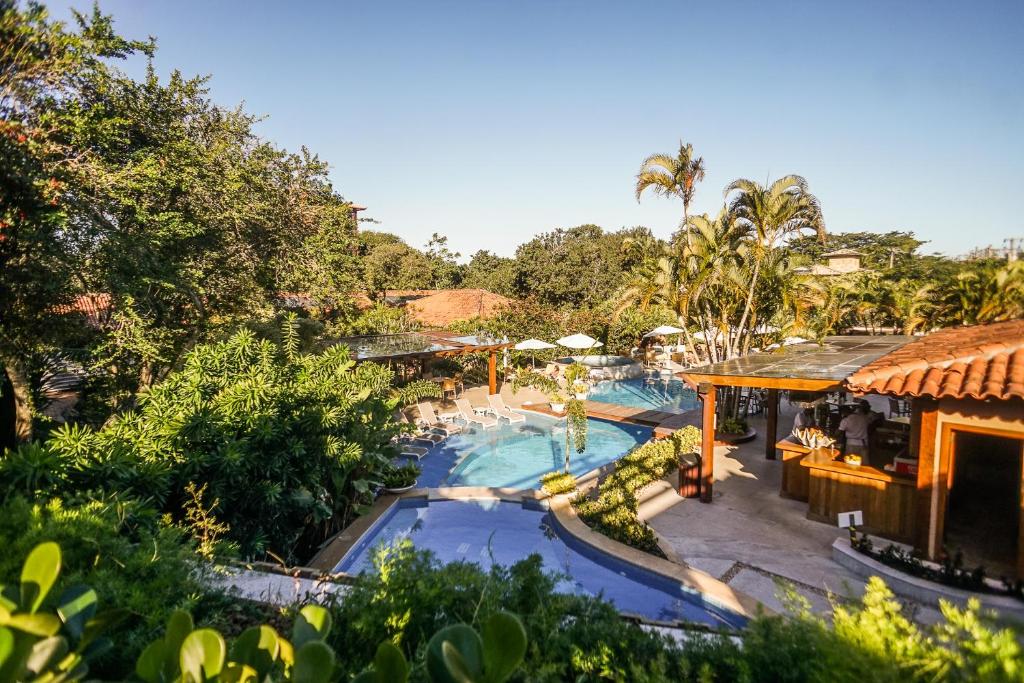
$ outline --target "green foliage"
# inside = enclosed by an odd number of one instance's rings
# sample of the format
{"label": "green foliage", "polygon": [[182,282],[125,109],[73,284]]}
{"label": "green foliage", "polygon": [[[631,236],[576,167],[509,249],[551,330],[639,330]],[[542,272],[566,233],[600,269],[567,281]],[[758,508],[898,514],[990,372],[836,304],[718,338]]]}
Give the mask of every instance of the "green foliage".
{"label": "green foliage", "polygon": [[372,306],[359,312],[356,316],[348,320],[341,321],[329,327],[329,333],[336,336],[395,334],[419,330],[421,326],[405,309],[377,303]]}
{"label": "green foliage", "polygon": [[746,433],[748,429],[748,425],[745,419],[734,417],[730,417],[723,420],[717,431],[723,434],[730,435],[742,435]]}
{"label": "green foliage", "polygon": [[560,392],[560,388],[558,382],[550,377],[536,372],[523,371],[518,373],[512,383],[512,388],[515,393],[526,387],[530,387],[542,392],[551,396]]}
{"label": "green foliage", "polygon": [[540,478],[540,482],[544,491],[551,495],[555,495],[569,493],[576,490],[576,478],[571,473],[563,471],[554,471],[545,474]]}
{"label": "green foliage", "polygon": [[217,501],[203,513],[228,529],[222,535],[250,556],[270,550],[290,560],[305,554],[372,502],[372,492],[394,451],[388,442],[401,428],[391,419],[398,400],[390,388],[392,372],[374,363],[353,364],[345,347],[331,347],[319,354],[298,354],[295,333],[287,331],[280,346],[257,340],[249,331],[240,331],[225,341],[196,347],[185,359],[182,368],[145,394],[137,410],[98,430],[68,426],[56,431],[44,447],[57,458],[47,459],[24,455],[0,460],[0,474],[10,465],[23,473],[18,482],[25,486],[25,462],[31,460],[56,467],[56,471],[34,474],[30,479],[56,485],[38,492],[40,496],[93,489],[114,491],[149,499],[180,522],[186,516],[189,483],[205,482],[207,501]]}
{"label": "green foliage", "polygon": [[331,615],[321,606],[307,605],[300,609],[294,623],[291,642],[267,625],[254,626],[242,632],[229,648],[224,638],[217,630],[208,628],[195,629],[190,614],[182,611],[174,612],[168,621],[164,636],[150,643],[138,658],[135,674],[146,683],[200,683],[204,681],[241,681],[284,680],[300,683],[324,683],[334,679],[334,653],[324,642],[331,629]]}
{"label": "green foliage", "polygon": [[[28,554],[20,571],[20,585],[0,585],[0,680],[71,681],[83,678],[88,669],[87,662],[111,648],[113,642],[101,634],[125,616],[123,609],[97,613],[98,600],[96,592],[84,585],[69,586],[56,599],[50,599],[61,571],[62,556],[60,546],[52,541],[37,544]],[[52,611],[47,607],[51,603],[55,606]]]}
{"label": "green foliage", "polygon": [[527,636],[523,625],[515,615],[502,611],[491,614],[483,623],[482,637],[472,627],[465,624],[457,624],[446,627],[434,635],[427,644],[426,665],[433,681],[437,683],[502,683],[509,678],[522,663],[527,647]]}
{"label": "green foliage", "polygon": [[383,487],[396,489],[414,485],[417,479],[421,473],[421,469],[415,464],[410,463],[405,465],[388,467],[383,472],[381,476]]}
{"label": "green foliage", "polygon": [[651,483],[665,476],[678,465],[679,455],[698,451],[702,433],[696,427],[688,426],[675,432],[668,438],[649,442],[636,448],[615,463],[615,469],[598,487],[596,498],[578,497],[573,504],[582,520],[597,531],[615,540],[654,554],[661,555],[656,535],[647,523],[638,519],[638,492]]}
{"label": "green foliage", "polygon": [[[453,624],[468,624],[486,637],[486,625],[494,614],[507,611],[517,615],[526,633],[527,647],[521,668],[511,680],[555,681],[574,680],[691,680],[688,663],[670,640],[623,621],[612,605],[596,598],[555,592],[559,577],[545,573],[537,555],[507,567],[496,566],[486,571],[475,564],[462,562],[439,565],[428,553],[415,552],[407,545],[382,551],[375,559],[375,571],[361,574],[346,596],[331,606],[335,627],[329,641],[335,645],[340,671],[349,676],[363,671],[366,661],[382,642],[391,642],[407,662],[419,662],[435,633]],[[429,680],[426,669],[414,666],[409,679],[415,681]]]}
{"label": "green foliage", "polygon": [[12,499],[0,506],[0,545],[5,551],[0,557],[0,582],[14,582],[22,564],[35,546],[45,541],[55,541],[62,547],[62,570],[52,593],[61,595],[77,585],[89,585],[102,605],[114,605],[129,612],[133,617],[112,627],[107,634],[119,644],[116,649],[92,654],[92,670],[109,678],[123,676],[146,641],[174,608],[193,608],[200,591],[199,581],[202,575],[195,563],[191,548],[185,544],[179,530],[159,524],[152,513],[136,502],[94,501],[77,504],[63,504],[58,501],[33,505],[21,499]]}

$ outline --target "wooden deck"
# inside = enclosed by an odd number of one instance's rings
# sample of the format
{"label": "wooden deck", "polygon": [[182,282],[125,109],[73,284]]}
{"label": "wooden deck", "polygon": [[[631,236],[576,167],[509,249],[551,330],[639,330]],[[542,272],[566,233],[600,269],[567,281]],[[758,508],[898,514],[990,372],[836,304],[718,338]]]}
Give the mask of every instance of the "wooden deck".
{"label": "wooden deck", "polygon": [[[655,438],[662,438],[687,425],[700,425],[700,411],[678,412],[637,408],[590,400],[586,400],[585,405],[589,417],[633,424],[637,424],[653,428]],[[522,408],[549,415],[559,416],[552,412],[547,404],[522,405]]]}

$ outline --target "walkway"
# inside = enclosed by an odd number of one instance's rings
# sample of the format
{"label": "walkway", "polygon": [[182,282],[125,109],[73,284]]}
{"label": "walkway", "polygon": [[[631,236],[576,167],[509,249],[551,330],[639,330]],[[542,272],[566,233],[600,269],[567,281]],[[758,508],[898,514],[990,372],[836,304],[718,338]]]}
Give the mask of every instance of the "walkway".
{"label": "walkway", "polygon": [[[788,588],[809,600],[815,612],[829,612],[828,593],[855,598],[862,594],[866,582],[841,567],[831,559],[831,543],[846,532],[835,527],[805,519],[807,504],[779,497],[782,460],[766,460],[764,453],[764,418],[753,417],[748,421],[758,432],[758,439],[738,446],[717,446],[715,450],[715,491],[712,505],[681,498],[675,492],[675,475],[668,481],[658,482],[644,491],[640,514],[657,532],[664,548],[678,560],[702,570],[761,601],[772,609],[784,609],[782,596]],[[905,611],[921,623],[930,623],[940,618],[938,610],[910,603]],[[780,411],[780,436],[787,432],[796,412],[783,399]]]}

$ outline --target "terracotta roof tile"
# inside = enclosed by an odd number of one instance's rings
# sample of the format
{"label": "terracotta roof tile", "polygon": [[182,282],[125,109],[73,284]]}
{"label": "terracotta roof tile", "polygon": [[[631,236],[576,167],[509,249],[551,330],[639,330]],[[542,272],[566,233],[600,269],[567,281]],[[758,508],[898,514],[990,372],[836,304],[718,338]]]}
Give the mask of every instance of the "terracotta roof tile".
{"label": "terracotta roof tile", "polygon": [[866,365],[847,379],[847,384],[853,391],[895,395],[988,399],[1024,398],[1024,319],[1005,322],[941,330],[909,343]]}

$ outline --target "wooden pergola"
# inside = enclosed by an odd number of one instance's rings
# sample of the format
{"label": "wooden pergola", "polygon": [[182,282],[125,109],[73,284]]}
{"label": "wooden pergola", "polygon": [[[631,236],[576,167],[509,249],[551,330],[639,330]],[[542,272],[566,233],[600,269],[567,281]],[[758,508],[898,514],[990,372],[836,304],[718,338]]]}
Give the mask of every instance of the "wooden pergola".
{"label": "wooden pergola", "polygon": [[765,455],[767,459],[775,459],[778,425],[779,391],[829,392],[842,389],[846,378],[869,363],[909,342],[913,338],[901,336],[834,336],[825,338],[821,343],[806,343],[783,347],[771,352],[762,352],[683,371],[678,375],[696,390],[702,402],[702,471],[701,502],[712,502],[714,474],[714,455],[717,390],[722,387],[758,388],[767,390],[766,414],[767,424]]}
{"label": "wooden pergola", "polygon": [[515,346],[507,340],[485,337],[481,335],[461,335],[457,333],[444,331],[422,331],[382,335],[367,335],[338,338],[333,343],[345,345],[350,349],[353,359],[358,362],[367,361],[384,362],[418,360],[424,360],[434,357],[448,357],[479,353],[488,353],[488,385],[490,394],[497,394],[497,351]]}

